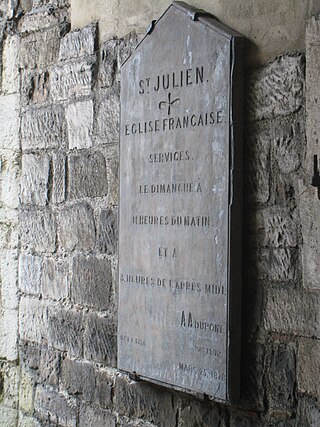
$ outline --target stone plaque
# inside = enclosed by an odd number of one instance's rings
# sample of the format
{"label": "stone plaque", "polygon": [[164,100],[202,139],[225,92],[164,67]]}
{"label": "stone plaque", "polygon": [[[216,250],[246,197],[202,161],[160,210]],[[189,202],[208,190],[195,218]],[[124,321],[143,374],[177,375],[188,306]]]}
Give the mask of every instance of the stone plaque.
{"label": "stone plaque", "polygon": [[241,289],[241,119],[241,37],[202,11],[197,11],[182,2],[174,2],[168,9],[122,67],[121,80],[120,194],[119,289],[118,367],[141,378],[179,389],[207,395],[215,400],[230,401],[237,390],[239,365],[237,358],[240,340],[239,334]]}

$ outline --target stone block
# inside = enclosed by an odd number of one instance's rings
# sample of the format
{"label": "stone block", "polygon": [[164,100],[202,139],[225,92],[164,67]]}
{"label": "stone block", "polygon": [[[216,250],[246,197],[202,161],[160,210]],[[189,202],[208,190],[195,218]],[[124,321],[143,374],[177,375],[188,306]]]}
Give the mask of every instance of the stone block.
{"label": "stone block", "polygon": [[15,154],[10,158],[8,158],[8,151],[5,156],[3,154],[1,161],[0,195],[1,202],[3,205],[12,209],[17,209],[19,205],[19,196],[20,172],[20,160],[19,156]]}
{"label": "stone block", "polygon": [[271,172],[270,159],[271,149],[272,131],[270,128],[262,126],[252,128],[249,135],[246,139],[246,144],[245,148],[247,152],[244,161],[244,166],[247,171],[247,176],[245,179],[245,189],[248,194],[244,196],[251,202],[265,203],[269,200],[270,194],[270,180]]}
{"label": "stone block", "polygon": [[41,7],[37,8],[32,8],[32,10],[23,15],[18,24],[18,31],[22,33],[30,33],[39,31],[47,28],[52,27],[61,23],[67,19],[67,11],[62,9],[54,8],[52,4],[45,4]]}
{"label": "stone block", "polygon": [[64,154],[59,153],[53,153],[52,158],[52,183],[51,196],[51,200],[53,204],[59,204],[65,201],[66,185],[66,158]]}
{"label": "stone block", "polygon": [[21,41],[20,66],[25,69],[41,68],[53,63],[57,60],[59,51],[60,33],[59,27],[54,27],[45,31],[34,33],[22,38]]}
{"label": "stone block", "polygon": [[77,361],[67,358],[62,361],[61,376],[61,384],[64,390],[66,390],[69,395],[75,395],[88,402],[92,402],[94,397],[95,387],[95,373],[93,365],[90,363]]}
{"label": "stone block", "polygon": [[18,308],[19,297],[18,294],[18,263],[17,254],[15,251],[7,250],[0,250],[0,267],[1,287],[0,298],[2,307],[8,309],[13,310]]}
{"label": "stone block", "polygon": [[21,254],[19,258],[19,287],[21,291],[26,294],[35,295],[40,295],[40,283],[41,273],[42,261],[41,257],[33,256],[31,255]]}
{"label": "stone block", "polygon": [[12,363],[7,363],[2,361],[0,367],[0,379],[2,387],[1,398],[1,406],[5,406],[13,408],[17,408],[19,401],[19,381],[20,373],[18,367],[11,364]]}
{"label": "stone block", "polygon": [[20,216],[21,228],[21,247],[26,251],[35,251],[39,253],[53,253],[56,248],[56,224],[54,215],[50,211],[44,210],[46,211],[23,211]]}
{"label": "stone block", "polygon": [[122,376],[117,376],[116,381],[114,395],[114,410],[120,415],[124,415],[130,418],[139,418],[148,420],[156,425],[163,426],[170,426],[175,425],[177,413],[177,402],[172,395],[172,394],[161,389],[156,388],[150,384],[137,382],[133,382]]}
{"label": "stone block", "polygon": [[46,384],[54,385],[54,386],[58,385],[59,381],[60,372],[61,360],[60,352],[56,351],[44,346],[41,346],[39,362],[38,370],[39,374],[39,381],[40,381]]}
{"label": "stone block", "polygon": [[35,69],[30,72],[24,71],[21,75],[21,103],[27,105],[48,103],[50,100],[50,77],[49,79],[50,74],[48,70],[39,70]]}
{"label": "stone block", "polygon": [[21,132],[22,148],[25,150],[29,149],[60,148],[65,145],[66,134],[66,130],[64,118],[64,112],[62,106],[56,106],[35,110],[30,110],[22,115],[21,124]]}
{"label": "stone block", "polygon": [[105,210],[102,210],[100,214],[99,226],[98,237],[98,250],[109,255],[114,255],[117,253],[118,231],[118,211],[115,209],[109,209]]}
{"label": "stone block", "polygon": [[21,339],[29,340],[35,342],[40,343],[47,340],[48,334],[48,319],[47,308],[44,302],[40,301],[37,299],[23,296],[20,301],[19,318],[19,330]]}
{"label": "stone block", "polygon": [[0,358],[5,359],[9,361],[16,361],[18,356],[17,344],[18,334],[18,311],[14,310],[0,308]]}
{"label": "stone block", "polygon": [[69,194],[70,198],[75,199],[86,197],[102,197],[108,194],[108,185],[106,163],[104,155],[98,152],[85,155],[70,154],[69,159]]}
{"label": "stone block", "polygon": [[89,60],[84,60],[80,62],[67,63],[52,69],[50,75],[50,85],[52,98],[56,101],[67,100],[73,98],[77,98],[90,95],[93,83],[93,75],[94,63]]}
{"label": "stone block", "polygon": [[114,206],[118,206],[119,202],[119,156],[118,145],[115,145],[108,147],[108,151],[106,156],[107,162],[108,188],[108,204]]}
{"label": "stone block", "polygon": [[279,248],[274,250],[266,249],[257,249],[252,252],[250,262],[252,266],[251,274],[255,279],[266,280],[274,282],[293,282],[297,277],[297,270],[298,254],[296,249],[286,248],[287,249]]}
{"label": "stone block", "polygon": [[5,93],[10,94],[19,92],[20,86],[19,64],[20,62],[20,38],[17,34],[6,38],[4,42],[3,48],[2,59],[2,92]]}
{"label": "stone block", "polygon": [[19,150],[19,94],[11,94],[9,95],[0,95],[0,133],[1,137],[0,142],[0,149],[11,150]]}
{"label": "stone block", "polygon": [[20,411],[19,418],[19,422],[18,427],[41,427],[40,422],[36,420],[36,419],[21,412]]}
{"label": "stone block", "polygon": [[18,421],[18,410],[16,409],[8,408],[4,407],[0,407],[0,425],[5,426],[15,427],[17,425]]}
{"label": "stone block", "polygon": [[75,399],[69,398],[58,392],[39,385],[36,390],[35,397],[35,408],[38,418],[42,421],[47,421],[51,424],[66,427],[77,427],[77,408]]}
{"label": "stone block", "polygon": [[[273,145],[272,150],[273,156],[281,172],[287,174],[297,171],[301,164],[303,156],[305,135],[302,123],[303,119],[300,120],[293,123],[282,124],[282,126],[275,126],[275,135],[272,143]],[[296,121],[297,117],[295,117]]]}
{"label": "stone block", "polygon": [[94,132],[98,137],[100,143],[119,143],[119,132],[120,110],[120,100],[118,94],[111,93],[100,101],[97,106],[97,111],[95,121]]}
{"label": "stone block", "polygon": [[300,54],[295,56],[287,55],[278,58],[273,62],[254,72],[250,76],[247,88],[247,108],[250,120],[260,120],[273,119],[278,116],[285,116],[298,111],[304,104],[304,56]]}
{"label": "stone block", "polygon": [[46,155],[23,154],[22,159],[21,186],[21,194],[20,196],[22,204],[29,204],[37,206],[45,206],[48,202],[48,191],[50,171],[50,158]]}
{"label": "stone block", "polygon": [[33,400],[34,392],[34,387],[35,385],[33,379],[26,372],[22,372],[20,373],[19,396],[19,409],[26,413],[32,414],[33,410],[33,406],[34,402]]}
{"label": "stone block", "polygon": [[113,393],[114,381],[114,377],[111,377],[109,373],[102,370],[96,371],[95,399],[94,400],[96,404],[105,409],[111,407],[112,403]]}
{"label": "stone block", "polygon": [[82,404],[80,407],[79,427],[88,427],[92,426],[99,427],[116,427],[116,417],[109,411],[100,408]]}
{"label": "stone block", "polygon": [[92,250],[95,245],[95,226],[93,212],[92,208],[88,204],[80,203],[65,208],[60,212],[59,219],[60,228],[59,231],[59,239],[61,247],[66,251],[81,250],[85,251]]}
{"label": "stone block", "polygon": [[92,139],[91,139],[93,123],[93,103],[92,99],[87,101],[83,101],[68,105],[66,111],[66,117],[68,128],[69,144],[69,148],[72,149],[76,148],[80,149],[85,148],[90,148],[92,145]]}
{"label": "stone block", "polygon": [[265,329],[273,331],[297,335],[302,335],[306,337],[320,337],[320,317],[319,304],[320,296],[315,292],[311,292],[289,289],[271,289],[267,292],[264,313],[264,325]]}
{"label": "stone block", "polygon": [[88,315],[85,324],[84,347],[84,355],[86,359],[105,364],[109,366],[116,366],[116,355],[117,349],[116,328],[113,320],[100,317],[93,315]]}
{"label": "stone block", "polygon": [[269,407],[280,410],[289,410],[294,408],[296,404],[296,395],[295,391],[296,383],[296,354],[294,345],[287,343],[283,343],[279,344],[274,344],[271,355],[270,369],[267,375]]}
{"label": "stone block", "polygon": [[297,379],[298,389],[300,393],[306,393],[315,396],[319,401],[320,397],[320,390],[319,379],[316,373],[320,371],[320,360],[319,356],[320,352],[320,341],[313,339],[305,339],[303,338],[299,340],[298,352],[297,365]]}
{"label": "stone block", "polygon": [[71,300],[77,304],[82,304],[100,310],[106,310],[108,307],[112,283],[112,275],[110,261],[106,259],[101,259],[91,256],[81,256],[74,257],[72,270],[71,291]]}
{"label": "stone block", "polygon": [[118,67],[119,71],[122,65],[127,59],[135,49],[139,42],[139,37],[135,32],[131,32],[126,36],[124,37],[119,40],[118,55]]}
{"label": "stone block", "polygon": [[290,209],[278,207],[270,207],[255,212],[250,215],[249,236],[250,244],[255,247],[277,248],[298,247],[298,234],[300,226],[298,214],[295,210],[291,211]]}
{"label": "stone block", "polygon": [[118,39],[112,39],[102,44],[100,48],[100,56],[98,76],[98,83],[101,88],[108,88],[112,86],[114,82],[117,69]]}
{"label": "stone block", "polygon": [[220,427],[221,425],[221,418],[217,408],[207,404],[199,402],[200,401],[186,399],[182,401],[181,406],[179,419],[182,426],[185,427],[201,426]]}
{"label": "stone block", "polygon": [[318,401],[314,398],[305,396],[299,399],[298,408],[297,412],[298,416],[297,424],[295,425],[303,426],[318,427],[320,423],[320,405]]}
{"label": "stone block", "polygon": [[92,55],[95,53],[95,43],[97,35],[97,28],[96,24],[92,24],[85,27],[80,30],[75,31],[67,34],[61,39],[59,55],[59,60],[64,60],[76,58],[79,58],[83,56]]}
{"label": "stone block", "polygon": [[68,273],[69,267],[67,262],[63,260],[57,260],[53,258],[43,258],[43,264],[41,282],[41,292],[43,297],[47,297],[56,300],[61,300],[67,298],[68,294]]}
{"label": "stone block", "polygon": [[79,357],[82,352],[82,314],[74,310],[69,310],[57,307],[50,306],[48,309],[48,339],[49,345],[56,349],[67,352],[70,356]]}

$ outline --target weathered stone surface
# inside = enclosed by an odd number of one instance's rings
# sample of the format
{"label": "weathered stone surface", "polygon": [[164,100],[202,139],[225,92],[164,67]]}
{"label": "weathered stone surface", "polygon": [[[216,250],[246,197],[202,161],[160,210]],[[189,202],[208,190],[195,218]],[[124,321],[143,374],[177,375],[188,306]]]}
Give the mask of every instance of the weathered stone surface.
{"label": "weathered stone surface", "polygon": [[47,313],[46,306],[43,302],[33,298],[23,296],[20,301],[19,320],[19,330],[21,339],[29,340],[35,342],[40,343],[47,340],[48,332],[47,328],[48,326],[48,317]]}
{"label": "weathered stone surface", "polygon": [[181,426],[186,427],[201,426],[220,427],[221,423],[221,418],[217,409],[210,405],[205,404],[197,401],[191,400],[185,400],[187,401],[182,401],[182,403],[180,411],[179,422]]}
{"label": "weathered stone surface", "polygon": [[313,339],[301,339],[299,343],[298,350],[298,355],[297,362],[298,360],[297,372],[298,382],[297,380],[298,388],[299,392],[304,393],[315,396],[319,401],[320,393],[320,387],[318,379],[317,372],[320,372],[320,360],[319,356],[320,352],[320,341]]}
{"label": "weathered stone surface", "polygon": [[88,148],[92,146],[92,139],[91,139],[93,124],[93,103],[92,99],[87,101],[83,101],[68,105],[66,111],[66,118],[68,127],[69,145],[70,149],[76,148],[80,149],[84,148]]}
{"label": "weathered stone surface", "polygon": [[55,106],[37,110],[30,110],[22,115],[21,129],[22,149],[28,149],[56,148],[64,146],[66,135],[66,131],[64,119],[64,112],[62,106]]}
{"label": "weathered stone surface", "polygon": [[63,394],[57,392],[49,389],[43,386],[39,385],[36,390],[35,399],[35,409],[39,418],[44,421],[48,421],[57,425],[61,425],[65,427],[76,427],[77,423],[77,412],[76,401],[70,398],[66,398]]}
{"label": "weathered stone surface", "polygon": [[86,197],[102,197],[108,194],[108,186],[106,164],[105,158],[103,154],[98,152],[86,155],[69,155],[69,195],[71,199]]}
{"label": "weathered stone surface", "polygon": [[244,159],[248,176],[245,178],[247,186],[247,196],[249,201],[254,202],[266,203],[269,199],[270,195],[270,176],[271,172],[270,163],[271,141],[271,129],[258,127],[251,131],[246,143],[247,154]]}
{"label": "weathered stone surface", "polygon": [[279,57],[277,60],[254,72],[250,77],[247,94],[247,109],[251,120],[256,120],[271,119],[280,116],[284,116],[296,112],[303,106],[304,98],[304,58],[302,55],[290,56]]}
{"label": "weathered stone surface", "polygon": [[21,227],[21,246],[24,250],[29,251],[33,250],[40,253],[53,253],[56,248],[56,224],[54,215],[50,211],[44,210],[46,211],[25,211],[20,215]]}
{"label": "weathered stone surface", "polygon": [[119,139],[119,135],[120,105],[119,96],[113,93],[112,93],[106,97],[99,102],[97,106],[97,111],[94,130],[95,134],[98,136],[101,143],[118,143]]}
{"label": "weathered stone surface", "polygon": [[268,375],[269,391],[269,401],[270,407],[278,409],[289,409],[294,407],[296,403],[295,389],[296,383],[296,355],[294,346],[290,344],[276,344],[272,350],[270,370]]}
{"label": "weathered stone surface", "polygon": [[150,422],[160,426],[175,425],[176,421],[177,402],[170,393],[166,392],[162,389],[158,389],[149,384],[145,383],[133,382],[122,376],[117,376],[115,388],[114,402],[116,412],[121,415],[125,415],[131,418],[139,418],[146,419]]}
{"label": "weathered stone surface", "polygon": [[279,128],[275,126],[275,136],[273,140],[273,156],[277,163],[279,168],[282,173],[291,173],[296,171],[301,164],[303,153],[303,145],[305,137],[301,122],[296,122],[289,124],[285,124]]}
{"label": "weathered stone surface", "polygon": [[22,157],[21,191],[21,200],[22,204],[28,204],[41,206],[45,206],[48,202],[48,189],[50,166],[50,158],[46,155],[42,155],[24,154]]}
{"label": "weathered stone surface", "polygon": [[41,283],[41,292],[44,297],[48,297],[57,300],[65,299],[68,295],[68,262],[61,260],[57,260],[53,258],[44,258],[43,263]]}
{"label": "weathered stone surface", "polygon": [[66,185],[66,156],[58,152],[53,154],[52,159],[52,174],[53,174],[52,178],[51,201],[55,204],[59,204],[65,201]]}
{"label": "weathered stone surface", "polygon": [[18,314],[17,310],[13,310],[4,308],[0,308],[0,358],[5,359],[9,361],[15,361],[18,356],[17,346],[18,330]]}
{"label": "weathered stone surface", "polygon": [[104,310],[108,308],[109,299],[112,283],[112,277],[110,261],[106,259],[100,259],[93,256],[86,257],[84,256],[79,256],[74,258],[73,263],[73,271],[71,283],[71,298],[74,303],[86,305],[94,308],[98,310]]}
{"label": "weathered stone surface", "polygon": [[31,34],[21,39],[21,50],[20,63],[21,67],[27,69],[40,68],[53,63],[57,60],[59,50],[60,32],[59,27],[54,27],[49,30]]}
{"label": "weathered stone surface", "polygon": [[297,247],[298,243],[299,219],[296,211],[291,211],[285,208],[277,207],[272,207],[261,210],[258,210],[255,215],[251,220],[252,223],[250,232],[252,241],[255,246],[276,248],[291,247]]}
{"label": "weathered stone surface", "polygon": [[320,289],[320,259],[319,255],[320,239],[320,220],[318,212],[319,204],[317,189],[311,187],[307,187],[301,182],[299,182],[300,204],[300,214],[302,229],[303,246],[302,247],[303,279],[303,287],[311,289]]}
{"label": "weathered stone surface", "polygon": [[0,133],[1,137],[0,142],[0,148],[2,149],[19,150],[19,140],[18,136],[19,122],[19,95],[15,94],[0,96]]}
{"label": "weathered stone surface", "polygon": [[38,421],[34,418],[30,416],[20,413],[19,418],[19,423],[18,427],[41,427],[40,422]]}
{"label": "weathered stone surface", "polygon": [[17,409],[7,408],[3,406],[1,407],[0,408],[0,425],[7,426],[16,426],[18,421],[18,414]]}
{"label": "weathered stone surface", "polygon": [[31,255],[21,254],[19,258],[19,286],[21,291],[26,294],[39,295],[40,291],[41,265],[42,261],[41,257],[33,256]]}
{"label": "weathered stone surface", "polygon": [[20,374],[19,397],[19,409],[27,413],[31,414],[33,411],[33,393],[34,387],[35,385],[33,380],[27,373],[23,372]]}
{"label": "weathered stone surface", "polygon": [[61,39],[59,57],[60,60],[63,60],[82,57],[80,56],[93,55],[95,52],[95,42],[97,35],[97,28],[96,24],[92,24],[81,29],[77,31],[71,32]]}
{"label": "weathered stone surface", "polygon": [[107,209],[109,210],[102,210],[100,214],[100,218],[98,236],[98,248],[100,252],[106,253],[109,255],[115,255],[117,251],[118,233],[118,214],[117,210]]}
{"label": "weathered stone surface", "polygon": [[106,364],[109,366],[116,366],[116,333],[114,321],[94,315],[88,315],[86,319],[84,341],[84,355],[86,359]]}
{"label": "weathered stone surface", "polygon": [[266,329],[280,332],[289,333],[296,335],[302,335],[306,337],[320,337],[320,324],[319,295],[315,292],[303,292],[291,289],[278,289],[276,290],[269,290],[266,299],[264,314],[264,325]]}
{"label": "weathered stone surface", "polygon": [[90,95],[93,82],[93,63],[89,61],[82,61],[80,62],[68,63],[62,66],[58,66],[51,70],[50,79],[51,94],[54,100],[60,101],[61,100],[66,100],[75,97],[81,97]]}
{"label": "weathered stone surface", "polygon": [[92,406],[82,404],[80,408],[79,427],[88,427],[92,426],[99,427],[116,427],[116,417],[109,411],[104,410],[100,408]]}
{"label": "weathered stone surface", "polygon": [[6,362],[2,361],[0,365],[0,371],[1,393],[1,404],[8,407],[14,408],[18,408],[19,396],[19,371],[18,367]]}
{"label": "weathered stone surface", "polygon": [[20,37],[17,35],[12,35],[14,36],[7,37],[4,43],[3,49],[2,64],[2,91],[7,94],[18,92],[20,87],[19,65],[20,59]]}
{"label": "weathered stone surface", "polygon": [[100,56],[98,78],[98,83],[101,88],[107,88],[112,86],[114,82],[115,78],[115,74],[117,69],[117,55],[118,39],[113,39],[104,43],[100,48]]}
{"label": "weathered stone surface", "polygon": [[19,195],[20,173],[20,161],[19,156],[15,155],[8,159],[8,151],[5,155],[1,156],[2,158],[1,168],[0,187],[0,199],[2,204],[10,208],[15,209],[19,206]]}
{"label": "weathered stone surface", "polygon": [[299,400],[298,413],[298,422],[301,426],[305,424],[306,426],[317,427],[320,423],[320,405],[316,400],[309,397],[304,397]]}
{"label": "weathered stone surface", "polygon": [[26,71],[22,73],[21,84],[21,99],[22,103],[27,105],[47,103],[50,99],[49,72],[48,70],[36,70],[29,72]]}
{"label": "weathered stone surface", "polygon": [[119,202],[119,159],[118,144],[108,147],[108,151],[106,157],[107,164],[108,186],[108,204],[114,206],[118,206]]}
{"label": "weathered stone surface", "polygon": [[59,241],[62,248],[67,251],[80,250],[92,250],[95,244],[95,226],[93,212],[92,208],[88,204],[80,203],[65,208],[60,212],[59,219],[60,226],[59,231]]}
{"label": "weathered stone surface", "polygon": [[54,26],[67,19],[67,11],[62,9],[62,10],[55,8],[50,4],[47,4],[38,8],[34,8],[30,11],[25,14],[19,22],[18,29],[21,33],[27,33],[34,32],[48,28]]}
{"label": "weathered stone surface", "polygon": [[92,402],[94,398],[95,386],[95,372],[92,364],[90,363],[80,362],[66,358],[62,363],[61,374],[61,383],[63,388],[67,391],[69,395],[77,395],[82,399],[88,402]]}
{"label": "weathered stone surface", "polygon": [[114,378],[107,372],[100,370],[96,372],[95,396],[94,400],[96,404],[105,409],[111,407],[112,403],[113,392],[114,382]]}
{"label": "weathered stone surface", "polygon": [[49,345],[59,350],[68,352],[69,356],[80,356],[82,352],[82,314],[74,310],[69,310],[50,306],[48,309],[48,325]]}
{"label": "weathered stone surface", "polygon": [[1,283],[1,289],[0,296],[1,306],[4,308],[13,310],[18,308],[18,303],[19,299],[18,292],[18,263],[17,256],[16,252],[9,250],[0,250],[0,261]]}

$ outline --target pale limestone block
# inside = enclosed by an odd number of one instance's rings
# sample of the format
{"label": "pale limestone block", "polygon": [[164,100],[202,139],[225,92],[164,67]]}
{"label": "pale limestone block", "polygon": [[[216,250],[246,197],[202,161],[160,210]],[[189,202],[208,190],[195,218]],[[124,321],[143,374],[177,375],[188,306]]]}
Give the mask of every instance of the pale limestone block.
{"label": "pale limestone block", "polygon": [[26,154],[22,156],[21,190],[21,203],[41,206],[45,206],[48,202],[48,189],[50,166],[50,160],[47,155],[39,156],[41,155]]}
{"label": "pale limestone block", "polygon": [[18,296],[18,261],[16,252],[9,250],[0,250],[0,260],[1,282],[1,306],[7,309],[13,310],[18,308],[19,297]]}
{"label": "pale limestone block", "polygon": [[32,255],[21,254],[19,258],[19,288],[23,293],[28,294],[39,295],[40,291],[41,265],[42,263],[41,261],[41,257],[32,256]]}
{"label": "pale limestone block", "polygon": [[20,58],[20,37],[17,35],[6,37],[3,48],[2,67],[2,92],[9,94],[19,92],[20,84],[19,66]]}
{"label": "pale limestone block", "polygon": [[79,148],[77,149],[86,148],[90,148],[92,145],[92,141],[93,113],[93,100],[83,101],[68,105],[66,112],[66,118],[68,126],[69,146],[70,149]]}
{"label": "pale limestone block", "polygon": [[0,148],[4,149],[17,150],[19,149],[19,94],[11,94],[7,95],[0,96]]}
{"label": "pale limestone block", "polygon": [[69,33],[64,36],[61,40],[60,44],[59,59],[64,60],[82,57],[80,56],[93,55],[95,52],[95,42],[97,34],[97,28],[95,24],[93,24],[79,30]]}
{"label": "pale limestone block", "polygon": [[0,176],[0,198],[3,205],[10,208],[14,209],[18,208],[19,204],[19,193],[20,171],[20,160],[18,156],[13,156],[10,158],[6,158],[2,155],[2,162]]}
{"label": "pale limestone block", "polygon": [[42,275],[41,282],[41,292],[44,297],[48,297],[55,300],[60,300],[66,298],[68,295],[68,271],[69,267],[67,262],[63,260],[56,260],[53,258],[44,258],[43,263]]}
{"label": "pale limestone block", "polygon": [[15,361],[18,356],[17,342],[18,336],[18,314],[17,310],[4,309],[0,309],[0,358],[6,359],[10,361]]}
{"label": "pale limestone block", "polygon": [[44,302],[34,298],[22,296],[20,301],[19,316],[19,328],[20,338],[22,339],[40,343],[48,338],[48,321],[47,308]]}

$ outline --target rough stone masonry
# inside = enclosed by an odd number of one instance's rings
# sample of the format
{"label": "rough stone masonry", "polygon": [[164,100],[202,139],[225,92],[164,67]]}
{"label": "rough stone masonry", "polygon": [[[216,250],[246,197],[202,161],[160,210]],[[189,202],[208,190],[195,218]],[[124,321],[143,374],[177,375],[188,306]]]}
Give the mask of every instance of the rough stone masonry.
{"label": "rough stone masonry", "polygon": [[0,426],[13,427],[159,426],[170,427],[246,427],[250,426],[313,427],[320,425],[319,386],[320,358],[319,200],[316,189],[310,186],[312,159],[319,151],[319,125],[318,117],[320,46],[320,21],[318,16],[310,18],[306,32],[306,51],[285,54],[259,68],[246,70],[246,96],[244,166],[245,191],[244,212],[244,267],[241,386],[241,400],[236,407],[217,404],[146,383],[132,381],[116,370],[117,290],[117,235],[120,65],[141,38],[134,33],[99,43],[99,27],[94,24],[70,33],[70,8],[67,0],[0,0],[0,149],[1,165],[0,220],[1,270],[0,315]]}

